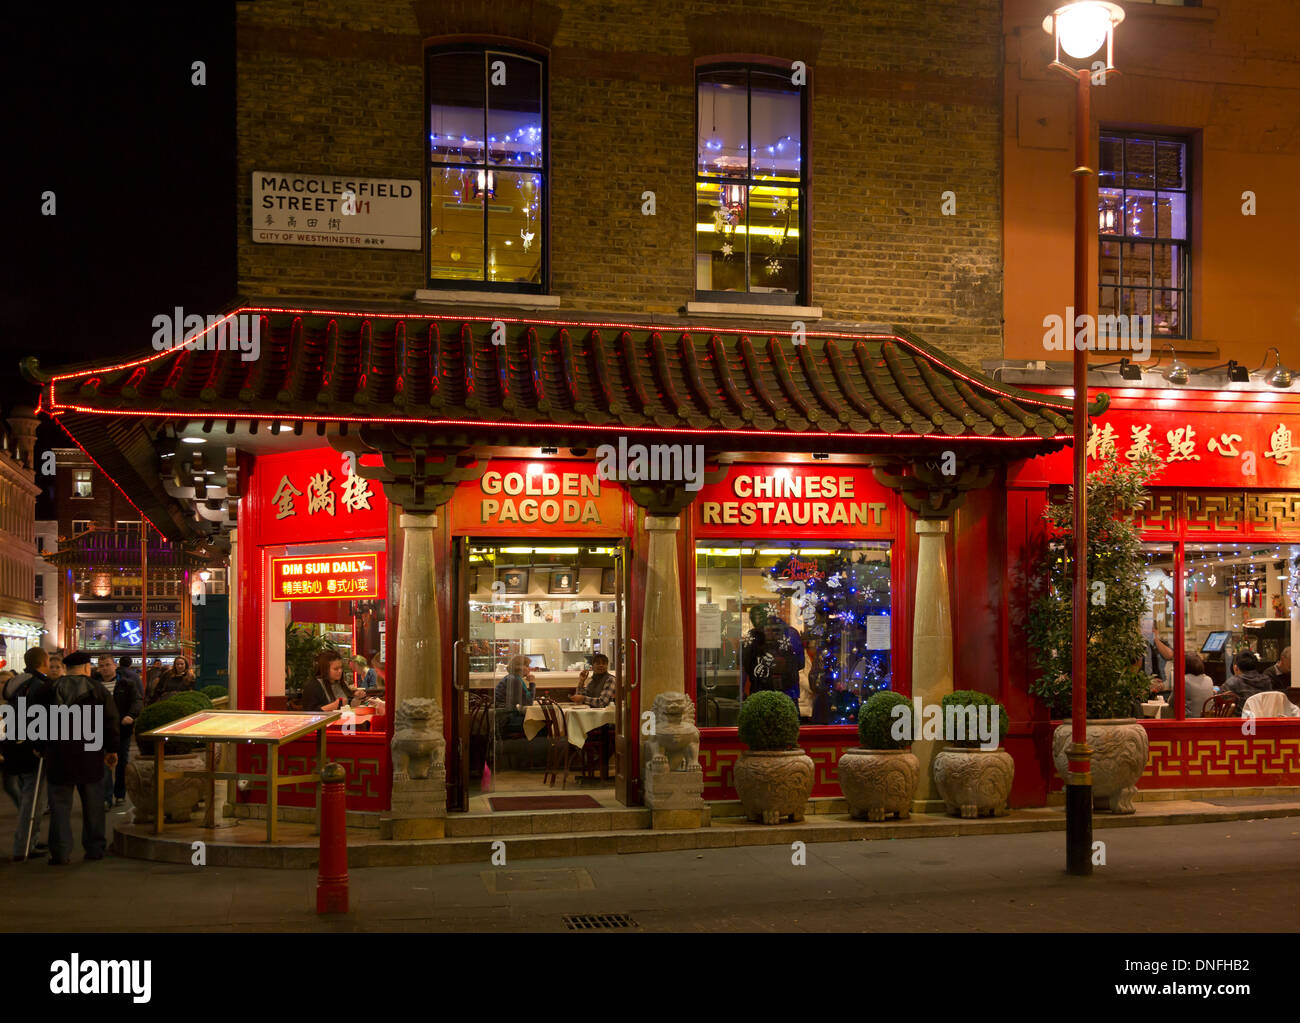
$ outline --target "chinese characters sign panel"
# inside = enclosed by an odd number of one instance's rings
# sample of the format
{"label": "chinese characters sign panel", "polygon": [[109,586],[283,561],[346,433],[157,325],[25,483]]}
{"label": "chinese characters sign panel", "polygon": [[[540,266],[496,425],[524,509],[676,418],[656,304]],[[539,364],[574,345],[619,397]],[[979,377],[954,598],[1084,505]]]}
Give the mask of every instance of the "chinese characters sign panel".
{"label": "chinese characters sign panel", "polygon": [[387,504],[380,484],[363,477],[360,472],[374,456],[367,455],[358,462],[332,449],[319,449],[310,451],[258,456],[255,472],[259,514],[258,528],[263,543],[300,543],[356,537],[383,537],[387,531]]}
{"label": "chinese characters sign panel", "polygon": [[258,171],[252,171],[252,240],[257,243],[400,249],[412,250],[420,248],[422,218],[419,179],[380,179]]}
{"label": "chinese characters sign panel", "polygon": [[344,554],[339,556],[295,557],[275,557],[271,559],[272,573],[272,599],[277,602],[308,600],[350,600],[373,599],[379,596],[378,555],[373,554]]}
{"label": "chinese characters sign panel", "polygon": [[818,536],[824,537],[893,536],[892,497],[864,466],[736,465],[722,482],[705,485],[694,504],[698,536],[734,536],[751,533],[772,538]]}

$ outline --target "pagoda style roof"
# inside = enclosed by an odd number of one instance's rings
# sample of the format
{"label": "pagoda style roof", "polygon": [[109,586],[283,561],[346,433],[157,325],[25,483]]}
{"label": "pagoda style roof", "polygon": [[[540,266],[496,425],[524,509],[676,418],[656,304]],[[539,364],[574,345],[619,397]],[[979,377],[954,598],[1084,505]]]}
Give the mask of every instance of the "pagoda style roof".
{"label": "pagoda style roof", "polygon": [[250,305],[228,314],[259,322],[257,359],[236,350],[217,350],[217,324],[186,346],[144,351],[136,358],[46,372],[30,358],[24,372],[43,386],[42,410],[53,415],[111,476],[149,457],[162,424],[250,422],[302,431],[304,424],[393,424],[433,428],[450,443],[588,446],[616,434],[695,436],[717,450],[913,453],[969,443],[1007,460],[1052,451],[1070,442],[1071,401],[1012,388],[959,363],[899,326],[852,332],[652,324],[417,313],[408,310],[344,311]]}

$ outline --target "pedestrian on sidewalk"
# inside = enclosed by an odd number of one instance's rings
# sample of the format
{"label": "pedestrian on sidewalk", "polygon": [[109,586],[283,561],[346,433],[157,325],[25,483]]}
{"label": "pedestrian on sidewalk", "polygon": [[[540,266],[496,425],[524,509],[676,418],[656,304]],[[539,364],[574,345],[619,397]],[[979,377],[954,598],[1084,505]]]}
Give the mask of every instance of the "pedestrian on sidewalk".
{"label": "pedestrian on sidewalk", "polygon": [[[12,857],[14,862],[23,862],[31,853],[46,851],[43,843],[28,844],[31,838],[39,839],[39,823],[45,813],[46,783],[39,776],[40,761],[35,743],[15,735],[7,737],[0,745],[0,753],[3,757],[3,781],[5,790],[13,799],[18,810]],[[15,712],[20,713],[19,699],[31,702],[33,690],[48,683],[49,657],[43,649],[35,647],[28,650],[24,657],[26,672],[13,678],[3,688],[3,700],[15,706]]]}
{"label": "pedestrian on sidewalk", "polygon": [[[50,845],[50,865],[69,864],[72,850],[71,816],[74,792],[80,798],[82,810],[82,843],[87,861],[103,859],[106,849],[106,816],[104,804],[105,768],[117,765],[119,741],[119,719],[116,704],[99,681],[91,677],[91,655],[77,650],[64,658],[65,676],[39,688],[35,699],[49,709],[51,730],[58,726],[60,733],[47,740],[42,750],[49,776],[49,801],[51,806]],[[91,722],[88,735],[83,728],[67,729],[69,717],[80,723]],[[71,713],[59,708],[74,708]]]}
{"label": "pedestrian on sidewalk", "polygon": [[130,669],[130,657],[122,657],[126,664],[124,668],[108,654],[100,656],[97,677],[112,697],[118,711],[120,726],[117,764],[115,768],[107,768],[105,782],[105,807],[110,810],[115,803],[119,805],[126,800],[125,776],[134,721],[143,708],[143,695],[134,672],[126,674]]}

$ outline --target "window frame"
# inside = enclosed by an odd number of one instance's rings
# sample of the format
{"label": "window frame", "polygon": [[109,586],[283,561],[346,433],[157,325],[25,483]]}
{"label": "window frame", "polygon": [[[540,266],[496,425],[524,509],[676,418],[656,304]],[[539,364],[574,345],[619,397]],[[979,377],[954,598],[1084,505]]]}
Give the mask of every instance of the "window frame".
{"label": "window frame", "polygon": [[[1115,315],[1122,314],[1123,270],[1124,265],[1123,248],[1124,244],[1149,244],[1155,246],[1168,244],[1173,251],[1181,251],[1180,277],[1185,282],[1183,288],[1127,287],[1128,291],[1145,292],[1151,297],[1152,345],[1170,341],[1193,339],[1193,241],[1196,229],[1194,195],[1194,160],[1196,151],[1193,136],[1102,126],[1098,131],[1098,213],[1101,207],[1101,146],[1105,139],[1118,139],[1121,156],[1120,178],[1121,208],[1130,191],[1142,192],[1147,189],[1131,188],[1126,184],[1127,141],[1152,142],[1157,147],[1161,142],[1182,145],[1184,152],[1184,185],[1183,189],[1161,188],[1158,183],[1158,159],[1153,171],[1154,178],[1151,192],[1157,196],[1161,194],[1181,194],[1185,195],[1186,239],[1180,239],[1155,235],[1148,237],[1106,233],[1099,228],[1096,234],[1098,246],[1096,295],[1099,315],[1109,315],[1102,312],[1102,287],[1114,288],[1117,293]],[[1180,328],[1177,333],[1157,334],[1154,324],[1154,297],[1163,290],[1181,293]],[[1120,246],[1119,265],[1120,271],[1115,282],[1108,285],[1102,284],[1102,245],[1108,241]]]}
{"label": "window frame", "polygon": [[[442,41],[426,47],[423,56],[424,88],[424,129],[422,145],[424,155],[424,182],[427,198],[423,205],[423,244],[425,285],[429,290],[462,291],[468,290],[504,294],[549,295],[551,282],[550,245],[550,179],[551,175],[549,134],[550,122],[549,56],[546,52],[518,42],[500,42],[487,40]],[[486,279],[489,255],[488,241],[489,201],[485,201],[483,212],[483,280],[437,278],[432,275],[430,232],[433,195],[430,177],[434,164],[431,158],[432,108],[432,62],[439,54],[476,51],[483,57],[485,77],[489,71],[488,54],[493,53],[535,61],[541,68],[541,159],[539,167],[522,169],[516,173],[537,173],[540,177],[539,229],[542,239],[539,283],[495,282]],[[441,163],[443,168],[477,169],[467,164]],[[486,138],[488,107],[485,94],[483,112]],[[489,168],[485,158],[483,169]]]}
{"label": "window frame", "polygon": [[[809,201],[810,197],[810,114],[811,68],[805,84],[800,87],[800,171],[798,187],[799,216],[798,225],[800,243],[799,290],[793,293],[752,292],[749,277],[749,259],[746,263],[747,291],[741,292],[693,289],[694,302],[804,306],[811,304],[811,250]],[[771,58],[755,58],[746,60],[709,58],[696,61],[693,78],[694,127],[695,135],[692,147],[693,168],[691,205],[692,253],[692,281],[696,279],[695,263],[699,254],[695,236],[698,199],[698,185],[716,180],[700,173],[699,141],[700,137],[699,106],[700,75],[722,71],[746,71],[747,111],[746,137],[752,149],[752,71],[789,71],[789,62]],[[743,180],[729,182],[741,184],[747,191],[758,182],[748,174]]]}
{"label": "window frame", "polygon": [[[93,500],[94,494],[93,469],[72,469],[70,498],[76,500]],[[83,473],[85,474],[85,481],[87,485],[87,493],[78,493],[80,478]]]}

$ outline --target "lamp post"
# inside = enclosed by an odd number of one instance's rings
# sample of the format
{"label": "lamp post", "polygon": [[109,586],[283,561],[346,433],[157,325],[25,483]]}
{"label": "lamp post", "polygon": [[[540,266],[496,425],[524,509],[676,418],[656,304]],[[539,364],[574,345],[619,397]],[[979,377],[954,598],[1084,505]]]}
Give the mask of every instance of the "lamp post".
{"label": "lamp post", "polygon": [[[1092,813],[1091,747],[1086,742],[1087,568],[1087,537],[1086,450],[1088,431],[1087,350],[1073,346],[1073,446],[1074,488],[1073,505],[1074,560],[1072,643],[1072,740],[1067,749],[1068,767],[1066,790],[1067,840],[1067,872],[1076,875],[1091,875]],[[1105,49],[1104,73],[1113,72],[1113,28],[1124,19],[1124,10],[1117,5],[1103,0],[1074,0],[1053,11],[1043,22],[1043,29],[1054,38],[1056,55],[1050,66],[1076,79],[1074,234],[1074,308],[1076,315],[1084,315],[1089,307],[1088,234],[1096,210],[1087,210],[1087,176],[1095,172],[1088,166],[1090,147],[1090,66],[1075,68],[1061,62],[1061,50],[1074,60],[1085,61]]]}

